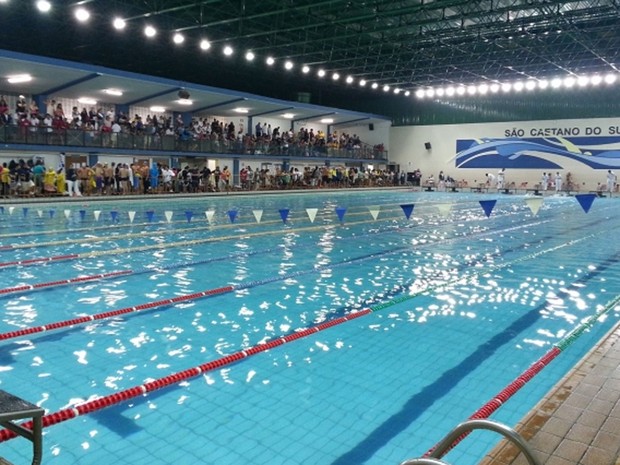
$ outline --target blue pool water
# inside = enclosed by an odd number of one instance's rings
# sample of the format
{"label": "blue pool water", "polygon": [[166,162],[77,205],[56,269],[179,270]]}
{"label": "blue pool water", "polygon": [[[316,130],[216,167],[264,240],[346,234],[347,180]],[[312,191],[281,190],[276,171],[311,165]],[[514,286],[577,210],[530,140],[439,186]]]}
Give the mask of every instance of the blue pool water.
{"label": "blue pool water", "polygon": [[[587,214],[573,197],[548,197],[535,216],[522,196],[464,195],[391,191],[153,199],[47,204],[5,205],[0,217],[0,288],[5,289],[123,271],[127,276],[0,294],[0,334],[232,285],[228,292],[80,325],[0,341],[0,388],[40,405],[49,414],[140,385],[369,307],[374,312],[151,393],[45,428],[44,464],[114,464],[146,465],[178,463],[226,464],[397,464],[406,459],[421,456],[457,424],[470,416],[587,318],[617,296],[620,284],[619,202],[614,199],[597,199]],[[618,321],[620,309],[614,307],[490,417],[512,426]],[[499,439],[491,432],[472,433],[445,458],[452,463],[475,464]],[[28,463],[31,448],[22,438],[0,443],[0,455],[16,463]],[[488,218],[478,201],[498,200]]]}

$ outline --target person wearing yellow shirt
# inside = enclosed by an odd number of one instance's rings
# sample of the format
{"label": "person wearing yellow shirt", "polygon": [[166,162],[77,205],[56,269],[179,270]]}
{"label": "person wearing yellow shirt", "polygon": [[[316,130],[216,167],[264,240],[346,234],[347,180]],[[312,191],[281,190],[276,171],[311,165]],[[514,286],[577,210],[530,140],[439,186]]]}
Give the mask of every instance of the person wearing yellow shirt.
{"label": "person wearing yellow shirt", "polygon": [[66,178],[65,174],[64,169],[59,169],[56,178],[56,189],[58,194],[63,195],[68,194],[66,191]]}

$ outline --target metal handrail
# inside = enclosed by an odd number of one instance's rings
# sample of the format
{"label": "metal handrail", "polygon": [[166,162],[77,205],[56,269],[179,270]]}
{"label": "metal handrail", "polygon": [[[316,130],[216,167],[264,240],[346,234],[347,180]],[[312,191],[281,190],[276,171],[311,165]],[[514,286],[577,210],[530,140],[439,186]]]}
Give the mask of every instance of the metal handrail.
{"label": "metal handrail", "polygon": [[432,460],[439,459],[451,449],[458,438],[476,429],[484,429],[493,431],[501,434],[516,445],[524,455],[530,465],[540,465],[534,456],[533,453],[525,441],[516,431],[509,427],[500,423],[489,420],[469,420],[458,425],[442,439],[428,457],[408,460],[400,464],[403,465],[445,465],[445,462],[440,461],[434,462],[423,462],[419,461],[428,458]]}

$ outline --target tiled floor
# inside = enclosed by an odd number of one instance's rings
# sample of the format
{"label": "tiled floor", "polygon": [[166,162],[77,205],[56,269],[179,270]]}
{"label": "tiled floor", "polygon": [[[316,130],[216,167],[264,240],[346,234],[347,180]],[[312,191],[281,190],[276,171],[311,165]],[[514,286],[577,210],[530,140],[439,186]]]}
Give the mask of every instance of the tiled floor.
{"label": "tiled floor", "polygon": [[[620,323],[604,337],[599,345],[595,348],[562,380],[548,394],[514,429],[527,441],[540,465],[620,465]],[[485,465],[528,465],[527,460],[514,446],[503,440],[480,464]]]}

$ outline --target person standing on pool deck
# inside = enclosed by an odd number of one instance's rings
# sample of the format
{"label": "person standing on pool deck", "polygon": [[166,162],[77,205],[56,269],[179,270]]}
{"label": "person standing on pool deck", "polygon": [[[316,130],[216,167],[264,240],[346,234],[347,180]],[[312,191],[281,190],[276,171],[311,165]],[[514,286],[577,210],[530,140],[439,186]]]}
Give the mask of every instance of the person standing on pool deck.
{"label": "person standing on pool deck", "polygon": [[549,177],[547,173],[545,172],[543,172],[541,183],[542,183],[542,187],[543,191],[546,191],[548,187],[549,179]]}
{"label": "person standing on pool deck", "polygon": [[497,189],[504,189],[505,173],[505,168],[503,168],[498,172],[497,179]]}
{"label": "person standing on pool deck", "polygon": [[560,173],[561,172],[556,172],[555,179],[555,190],[556,192],[560,192],[562,188],[562,177]]}
{"label": "person standing on pool deck", "polygon": [[491,173],[486,173],[485,175],[487,178],[487,186],[492,187],[495,182],[495,176]]}
{"label": "person standing on pool deck", "polygon": [[617,180],[615,173],[610,170],[612,169],[609,169],[607,173],[607,191],[610,192],[610,193],[614,191],[616,183],[616,178]]}

